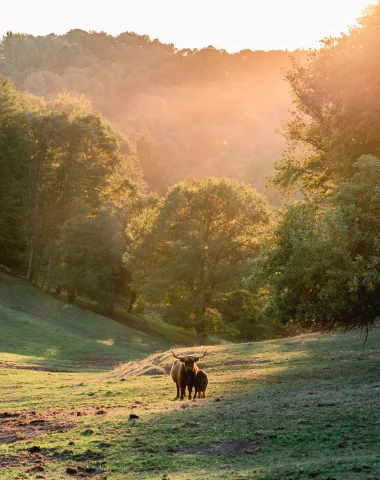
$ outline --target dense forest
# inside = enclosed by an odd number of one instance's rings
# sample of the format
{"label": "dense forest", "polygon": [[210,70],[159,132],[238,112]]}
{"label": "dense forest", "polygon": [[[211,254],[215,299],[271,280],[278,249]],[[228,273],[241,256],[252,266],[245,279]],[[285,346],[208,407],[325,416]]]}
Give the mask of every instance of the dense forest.
{"label": "dense forest", "polygon": [[[148,37],[126,32],[115,37],[103,33],[73,30],[64,35],[50,35],[43,37],[9,33],[3,39],[0,46],[0,73],[11,80],[18,89],[25,90],[49,100],[63,91],[73,96],[83,95],[90,100],[93,108],[130,138],[136,142],[139,161],[149,188],[163,195],[168,187],[191,175],[199,177],[212,175],[232,177],[249,182],[261,193],[266,193],[266,178],[285,147],[284,138],[273,131],[287,118],[290,99],[288,88],[281,75],[281,70],[289,65],[290,53],[282,51],[254,51],[246,50],[233,54],[210,47],[199,50],[177,50],[174,45],[161,43]],[[306,52],[292,52],[296,58],[305,58]],[[272,190],[268,195],[274,201],[279,199]]]}
{"label": "dense forest", "polygon": [[[241,52],[232,55],[215,49],[183,50],[129,32],[116,37],[100,33],[72,31],[63,36],[35,37],[10,33],[1,41],[0,80],[0,263],[23,273],[29,281],[57,294],[63,291],[71,303],[79,294],[95,301],[111,316],[117,304],[126,304],[131,309],[154,309],[167,321],[194,330],[201,345],[212,334],[243,341],[285,335],[293,323],[314,330],[370,328],[380,317],[380,141],[378,136],[380,119],[380,4],[370,7],[348,34],[324,40],[319,50],[297,53],[289,65],[287,52]],[[297,192],[298,199],[273,208],[274,196],[263,197],[265,178],[277,157],[270,185],[282,193]],[[276,142],[273,130],[276,126],[281,134]],[[292,98],[293,112],[286,114]]]}

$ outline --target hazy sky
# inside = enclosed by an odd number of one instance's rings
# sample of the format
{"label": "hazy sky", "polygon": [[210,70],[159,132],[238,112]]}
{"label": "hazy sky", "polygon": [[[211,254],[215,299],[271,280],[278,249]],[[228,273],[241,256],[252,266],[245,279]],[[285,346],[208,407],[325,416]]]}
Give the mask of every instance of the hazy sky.
{"label": "hazy sky", "polygon": [[338,35],[349,26],[353,25],[365,6],[375,1],[368,0],[180,0],[0,0],[0,36],[4,35],[8,30],[36,35],[45,35],[51,33],[61,34],[75,28],[86,30],[104,31],[113,35],[126,31],[134,31],[140,34],[147,34],[152,38],[157,38],[166,43],[173,43],[179,48],[199,48],[212,45],[219,49],[223,48],[231,52],[246,48],[255,50],[288,49],[318,47],[318,42],[322,37]]}

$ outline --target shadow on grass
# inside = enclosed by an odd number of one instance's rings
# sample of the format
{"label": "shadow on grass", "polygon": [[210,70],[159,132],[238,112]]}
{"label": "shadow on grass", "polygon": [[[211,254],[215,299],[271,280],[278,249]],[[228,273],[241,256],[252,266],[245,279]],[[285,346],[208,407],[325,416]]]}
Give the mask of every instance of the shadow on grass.
{"label": "shadow on grass", "polygon": [[[110,459],[111,463],[124,452],[123,461],[119,468],[121,473],[129,472],[129,478],[161,478],[165,473],[172,478],[203,478],[300,479],[332,477],[357,480],[380,475],[380,465],[378,453],[380,416],[378,405],[380,365],[376,356],[380,351],[372,348],[360,356],[352,352],[357,340],[353,337],[344,339],[319,337],[307,343],[302,355],[289,362],[289,350],[286,345],[263,354],[267,356],[277,354],[272,363],[247,366],[232,365],[227,369],[211,373],[208,399],[175,403],[173,411],[157,413],[142,412],[138,420],[121,422],[117,427],[130,435],[118,444]],[[374,332],[373,342],[378,342],[378,332]],[[316,354],[321,351],[327,352],[316,360]],[[343,353],[338,356],[332,356],[335,349]]]}

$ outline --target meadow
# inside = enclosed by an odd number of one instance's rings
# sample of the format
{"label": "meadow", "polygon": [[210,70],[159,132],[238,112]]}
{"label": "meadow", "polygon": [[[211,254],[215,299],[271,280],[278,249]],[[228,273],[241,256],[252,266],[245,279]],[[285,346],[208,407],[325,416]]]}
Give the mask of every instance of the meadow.
{"label": "meadow", "polygon": [[208,372],[210,381],[206,399],[174,402],[175,386],[168,374],[173,358],[169,348],[177,347],[175,353],[204,352],[203,348],[187,346],[179,348],[180,342],[142,333],[108,319],[63,303],[17,280],[2,278],[0,284],[0,387],[0,479],[64,479],[68,478],[181,480],[198,478],[235,480],[244,479],[266,480],[305,479],[375,480],[380,477],[380,413],[379,409],[380,385],[380,328],[372,331],[362,351],[364,337],[361,333],[326,335],[312,334],[286,339],[244,344],[212,345],[198,365]]}

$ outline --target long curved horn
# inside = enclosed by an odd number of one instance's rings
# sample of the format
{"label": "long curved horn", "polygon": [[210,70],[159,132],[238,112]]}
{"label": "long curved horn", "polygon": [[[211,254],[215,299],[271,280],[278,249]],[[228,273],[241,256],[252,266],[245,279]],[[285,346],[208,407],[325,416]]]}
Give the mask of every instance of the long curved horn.
{"label": "long curved horn", "polygon": [[198,360],[202,358],[207,354],[207,350],[206,350],[203,355],[195,357],[192,357]]}
{"label": "long curved horn", "polygon": [[175,358],[180,359],[180,361],[183,357],[175,355],[173,351],[171,351],[171,352]]}

